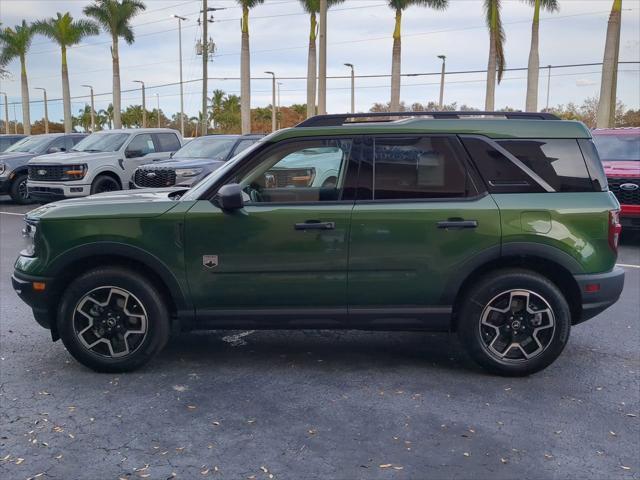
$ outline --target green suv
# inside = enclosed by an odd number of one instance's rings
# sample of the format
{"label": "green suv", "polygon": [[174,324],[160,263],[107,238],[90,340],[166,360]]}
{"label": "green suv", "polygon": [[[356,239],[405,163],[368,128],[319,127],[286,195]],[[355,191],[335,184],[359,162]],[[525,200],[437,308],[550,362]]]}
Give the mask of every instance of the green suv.
{"label": "green suv", "polygon": [[[260,140],[192,188],[107,193],[45,205],[27,214],[24,234],[28,244],[17,260],[12,284],[20,297],[32,308],[36,320],[58,338],[78,361],[97,371],[126,371],[140,366],[163,348],[172,332],[201,329],[288,329],[311,328],[380,330],[455,331],[472,357],[482,366],[502,375],[526,375],[543,369],[557,358],[568,341],[570,327],[601,313],[620,297],[625,273],[615,266],[620,229],[617,200],[610,191],[588,129],[581,122],[561,121],[549,114],[470,112],[415,112],[407,113],[325,115],[310,118],[294,128],[282,130]],[[316,182],[316,176],[335,168],[335,182]]]}

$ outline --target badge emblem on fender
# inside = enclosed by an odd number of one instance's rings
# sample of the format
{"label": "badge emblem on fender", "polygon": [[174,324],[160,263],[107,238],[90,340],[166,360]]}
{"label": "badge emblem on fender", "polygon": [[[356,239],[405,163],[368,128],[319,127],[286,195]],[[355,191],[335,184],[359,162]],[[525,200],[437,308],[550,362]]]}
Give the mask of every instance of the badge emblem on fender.
{"label": "badge emblem on fender", "polygon": [[216,255],[203,255],[202,259],[202,263],[205,268],[210,269],[214,268],[218,266],[218,256]]}

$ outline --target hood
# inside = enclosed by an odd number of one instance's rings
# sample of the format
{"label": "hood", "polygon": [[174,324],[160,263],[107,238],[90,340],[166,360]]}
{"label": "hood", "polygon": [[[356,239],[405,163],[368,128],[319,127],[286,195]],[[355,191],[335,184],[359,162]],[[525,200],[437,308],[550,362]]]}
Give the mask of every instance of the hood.
{"label": "hood", "polygon": [[118,154],[117,152],[84,152],[71,151],[67,152],[59,152],[37,156],[30,160],[29,164],[65,164],[69,165],[104,159],[109,159]]}
{"label": "hood", "polygon": [[605,174],[609,177],[633,177],[640,178],[640,161],[603,161],[602,163],[604,168]]}
{"label": "hood", "polygon": [[167,188],[163,189],[129,190],[110,192],[72,199],[63,200],[44,205],[33,210],[27,214],[27,219],[60,219],[117,218],[141,218],[158,216],[168,211],[176,205],[177,201],[171,198],[171,194],[185,190],[178,188]]}
{"label": "hood", "polygon": [[171,159],[156,161],[152,163],[146,164],[140,167],[141,169],[166,168],[195,168],[212,166],[224,163],[224,161],[205,158],[197,158],[181,157]]}
{"label": "hood", "polygon": [[29,161],[36,155],[28,152],[4,152],[0,154],[0,162],[7,164],[12,166],[16,164],[23,164]]}

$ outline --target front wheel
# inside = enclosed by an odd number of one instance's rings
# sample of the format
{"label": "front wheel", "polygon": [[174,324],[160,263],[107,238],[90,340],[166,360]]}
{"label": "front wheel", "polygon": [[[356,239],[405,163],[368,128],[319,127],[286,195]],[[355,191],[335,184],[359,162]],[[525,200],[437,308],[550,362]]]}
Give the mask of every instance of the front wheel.
{"label": "front wheel", "polygon": [[143,276],[128,269],[117,267],[105,267],[92,270],[75,279],[68,287],[62,297],[58,313],[57,326],[64,345],[74,358],[87,367],[100,372],[120,372],[134,370],[147,362],[165,346],[169,336],[169,314],[164,301],[154,285]]}
{"label": "front wheel", "polygon": [[93,182],[91,186],[90,193],[92,195],[101,193],[121,190],[121,187],[118,181],[114,178],[108,175],[99,175]]}
{"label": "front wheel", "polygon": [[11,185],[9,193],[13,201],[17,203],[22,205],[31,203],[31,199],[29,196],[27,189],[27,174],[18,174],[14,179]]}
{"label": "front wheel", "polygon": [[508,376],[525,376],[546,368],[559,356],[568,341],[571,322],[571,313],[565,297],[555,284],[541,275],[531,271],[515,269],[497,271],[479,279],[462,300],[457,334],[469,353],[478,364],[495,373]]}

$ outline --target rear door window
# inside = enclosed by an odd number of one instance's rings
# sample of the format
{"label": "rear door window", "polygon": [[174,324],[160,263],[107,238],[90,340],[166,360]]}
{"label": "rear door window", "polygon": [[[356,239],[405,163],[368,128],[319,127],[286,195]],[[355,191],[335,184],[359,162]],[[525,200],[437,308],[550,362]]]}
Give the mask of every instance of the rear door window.
{"label": "rear door window", "polygon": [[158,145],[156,151],[161,152],[175,152],[181,148],[180,142],[175,134],[171,133],[160,133],[156,135],[155,133]]}
{"label": "rear door window", "polygon": [[573,192],[594,191],[594,186],[576,139],[524,139],[520,140],[504,140],[497,142],[544,180],[557,192]]}
{"label": "rear door window", "polygon": [[405,200],[439,198],[466,197],[472,187],[465,164],[450,137],[428,136],[418,136],[414,137],[376,137],[374,143],[373,196],[373,200]]}

